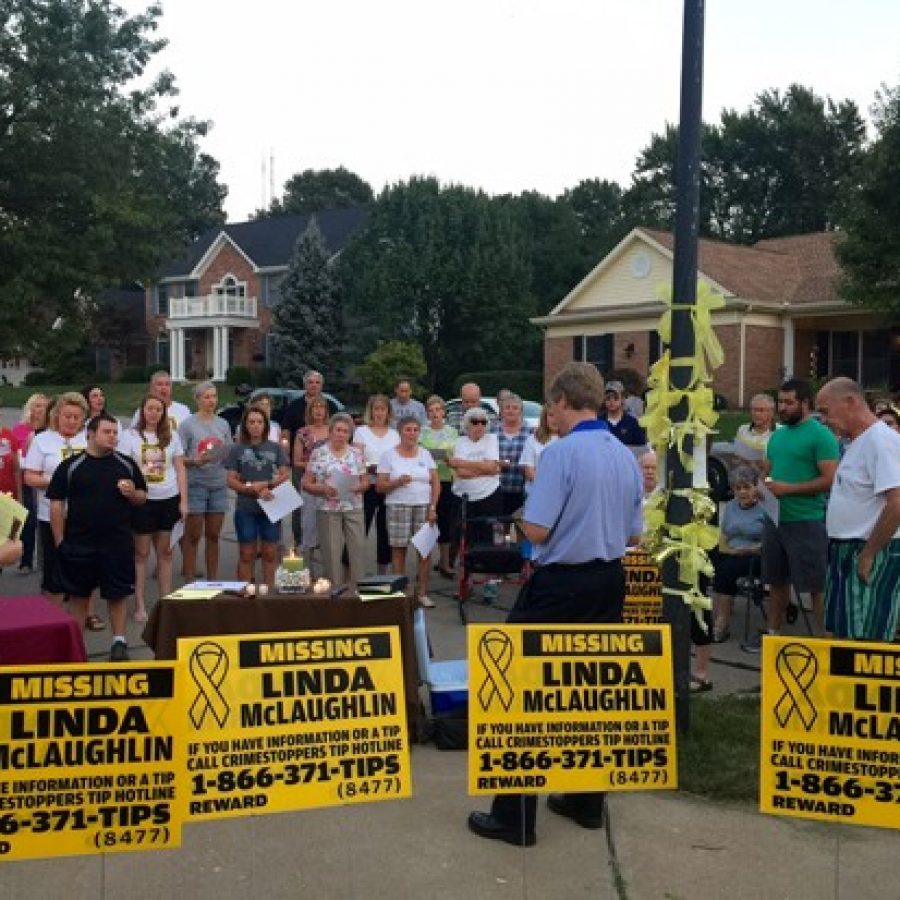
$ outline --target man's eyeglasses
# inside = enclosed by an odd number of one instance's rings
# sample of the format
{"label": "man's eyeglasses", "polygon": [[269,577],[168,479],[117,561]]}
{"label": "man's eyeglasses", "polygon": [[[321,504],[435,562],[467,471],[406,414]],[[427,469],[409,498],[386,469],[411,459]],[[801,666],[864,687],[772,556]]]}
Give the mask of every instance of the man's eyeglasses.
{"label": "man's eyeglasses", "polygon": [[477,425],[487,425],[489,420],[485,419],[473,418],[469,420],[470,424]]}

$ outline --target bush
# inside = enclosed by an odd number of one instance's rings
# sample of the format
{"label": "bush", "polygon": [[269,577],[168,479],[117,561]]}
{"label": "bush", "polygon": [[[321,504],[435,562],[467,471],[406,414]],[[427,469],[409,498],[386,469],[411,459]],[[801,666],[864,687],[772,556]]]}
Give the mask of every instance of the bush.
{"label": "bush", "polygon": [[227,370],[225,380],[227,385],[234,387],[244,383],[253,383],[253,372],[249,367],[243,366],[232,366]]}
{"label": "bush", "polygon": [[495,396],[501,388],[507,388],[525,399],[542,401],[544,395],[543,380],[543,373],[531,370],[497,370],[489,372],[478,372],[460,373],[453,383],[454,388],[453,392],[454,396],[458,396],[462,385],[468,382],[475,382],[480,386],[483,396],[488,397]]}
{"label": "bush", "polygon": [[119,383],[136,384],[149,382],[152,374],[165,368],[162,364],[156,364],[149,366],[130,366],[123,369],[118,379]]}
{"label": "bush", "polygon": [[427,366],[419,345],[398,341],[380,342],[378,347],[367,356],[357,369],[357,375],[364,389],[368,394],[381,393],[392,395],[398,377],[410,380],[414,396],[419,396],[425,393],[418,382],[427,374]]}
{"label": "bush", "polygon": [[25,375],[23,383],[26,386],[36,386],[45,385],[48,383],[46,370],[38,369],[29,372]]}
{"label": "bush", "polygon": [[274,368],[266,367],[260,367],[251,370],[250,383],[255,387],[273,387],[278,386],[278,376],[277,372]]}

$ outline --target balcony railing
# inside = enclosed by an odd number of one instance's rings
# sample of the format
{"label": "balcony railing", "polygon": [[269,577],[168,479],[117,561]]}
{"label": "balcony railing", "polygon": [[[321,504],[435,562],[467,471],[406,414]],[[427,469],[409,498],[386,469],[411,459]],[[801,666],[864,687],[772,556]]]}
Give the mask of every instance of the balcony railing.
{"label": "balcony railing", "polygon": [[169,319],[181,319],[215,317],[226,317],[257,318],[257,298],[219,295],[208,295],[203,297],[173,298],[169,301],[170,308],[169,313]]}

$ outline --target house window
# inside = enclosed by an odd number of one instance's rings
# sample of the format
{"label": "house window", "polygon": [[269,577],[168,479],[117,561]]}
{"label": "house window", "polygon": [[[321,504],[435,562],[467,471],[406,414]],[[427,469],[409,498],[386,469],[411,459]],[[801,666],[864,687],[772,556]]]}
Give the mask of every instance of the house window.
{"label": "house window", "polygon": [[283,275],[268,275],[263,278],[262,284],[263,302],[265,306],[272,307],[276,305],[280,302],[281,296],[280,292]]}
{"label": "house window", "polygon": [[859,359],[859,331],[834,331],[831,336],[831,377],[845,376],[855,380],[859,377],[858,367]]}
{"label": "house window", "polygon": [[862,340],[862,366],[861,381],[863,387],[889,387],[891,383],[891,363],[890,359],[892,335],[888,330],[878,331],[863,331]]}
{"label": "house window", "polygon": [[161,284],[156,286],[155,295],[155,314],[161,316],[169,316],[169,289],[168,285]]}
{"label": "house window", "polygon": [[239,282],[232,274],[227,274],[218,285],[214,286],[214,292],[217,296],[232,297],[238,297],[242,298],[246,296],[246,282]]}
{"label": "house window", "polygon": [[600,373],[605,376],[612,370],[614,357],[614,335],[610,334],[598,335],[580,336],[573,339],[573,359],[577,361],[584,361],[593,363]]}
{"label": "house window", "polygon": [[186,281],[183,286],[183,296],[186,298],[192,298],[197,296],[197,290],[198,286],[196,281]]}
{"label": "house window", "polygon": [[168,367],[170,363],[170,344],[168,334],[157,336],[156,347],[156,363],[162,366]]}

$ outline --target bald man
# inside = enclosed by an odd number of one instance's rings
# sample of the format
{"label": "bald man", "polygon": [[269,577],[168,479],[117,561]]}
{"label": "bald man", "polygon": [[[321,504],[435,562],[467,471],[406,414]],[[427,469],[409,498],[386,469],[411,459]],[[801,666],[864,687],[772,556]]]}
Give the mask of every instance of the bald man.
{"label": "bald man", "polygon": [[896,632],[900,600],[900,435],[881,422],[870,409],[860,386],[849,378],[837,378],[827,383],[817,395],[816,406],[830,428],[850,441],[837,469],[827,507],[826,526],[829,539],[829,556],[825,594],[826,630],[834,636],[859,640],[892,641]]}

